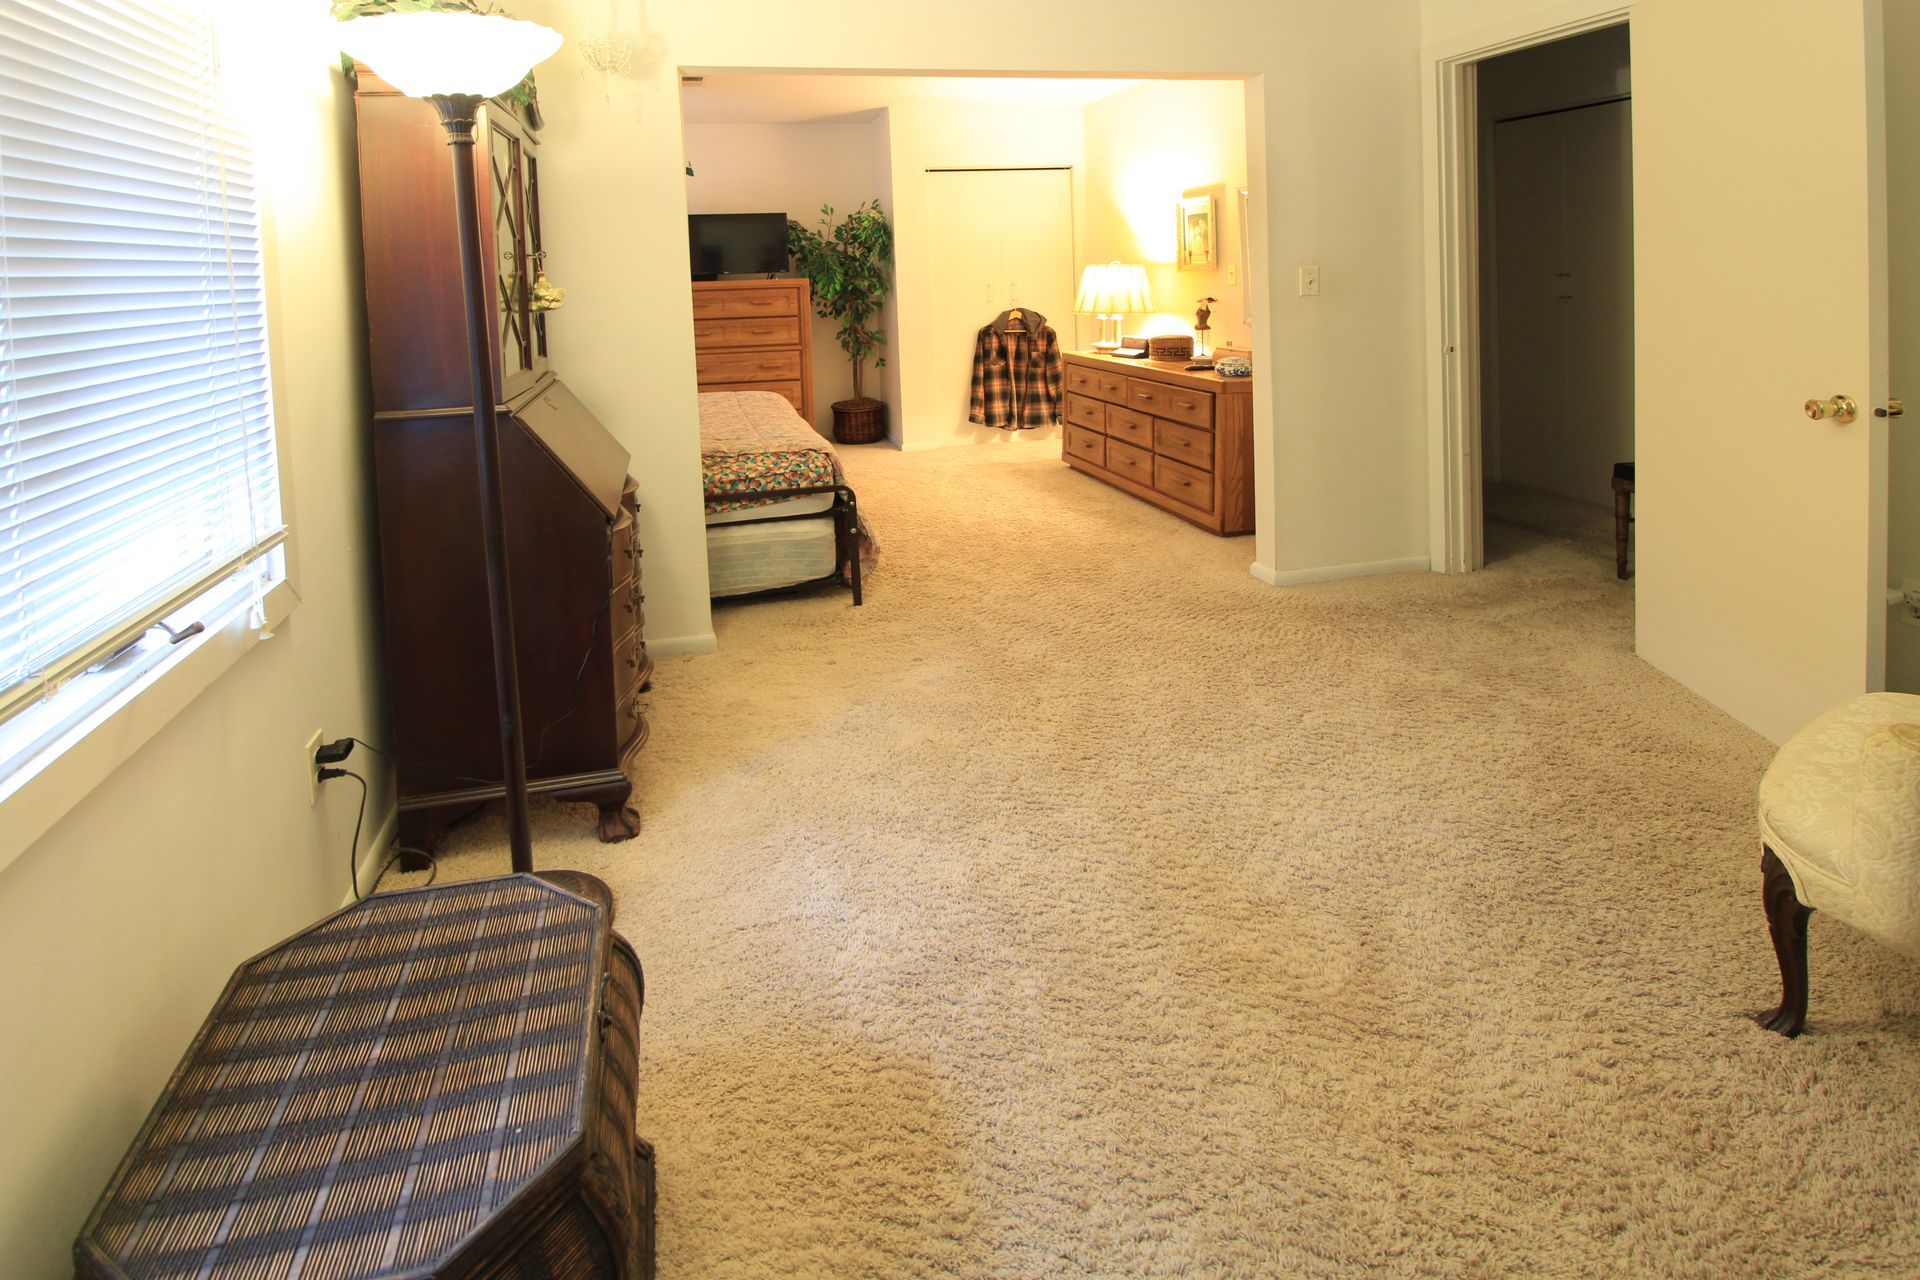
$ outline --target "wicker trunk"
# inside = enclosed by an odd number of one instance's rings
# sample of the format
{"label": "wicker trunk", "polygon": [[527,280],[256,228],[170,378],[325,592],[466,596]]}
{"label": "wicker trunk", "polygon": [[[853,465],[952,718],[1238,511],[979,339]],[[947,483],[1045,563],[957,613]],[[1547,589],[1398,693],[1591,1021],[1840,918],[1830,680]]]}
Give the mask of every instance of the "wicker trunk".
{"label": "wicker trunk", "polygon": [[598,904],[528,875],[371,896],[242,965],[208,1018],[75,1244],[77,1275],[90,1279],[401,1280],[574,1280],[653,1276],[652,1150],[634,1138],[639,1023],[644,987],[637,958]]}

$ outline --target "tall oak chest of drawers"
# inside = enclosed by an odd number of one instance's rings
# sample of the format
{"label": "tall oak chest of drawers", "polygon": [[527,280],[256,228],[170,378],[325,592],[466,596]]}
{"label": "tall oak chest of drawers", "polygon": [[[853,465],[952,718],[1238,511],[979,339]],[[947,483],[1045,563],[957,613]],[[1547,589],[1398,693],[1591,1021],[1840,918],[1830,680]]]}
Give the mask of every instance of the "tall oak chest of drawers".
{"label": "tall oak chest of drawers", "polygon": [[810,424],[813,412],[811,352],[812,313],[809,282],[805,277],[694,282],[692,289],[698,390],[705,391],[769,391],[784,395]]}
{"label": "tall oak chest of drawers", "polygon": [[1066,464],[1218,535],[1253,531],[1251,378],[1224,378],[1210,371],[1186,371],[1184,361],[1154,362],[1077,352],[1065,354],[1066,407],[1061,454]]}

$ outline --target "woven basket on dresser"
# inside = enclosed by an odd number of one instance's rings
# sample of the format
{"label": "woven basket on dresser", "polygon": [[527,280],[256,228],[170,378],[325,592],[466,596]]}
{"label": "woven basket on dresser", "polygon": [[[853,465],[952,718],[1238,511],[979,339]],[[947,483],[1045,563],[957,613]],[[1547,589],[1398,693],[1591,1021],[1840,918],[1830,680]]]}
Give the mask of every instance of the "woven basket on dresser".
{"label": "woven basket on dresser", "polygon": [[633,1136],[642,981],[637,960],[600,905],[528,875],[369,896],[239,967],[75,1242],[76,1274],[86,1280],[397,1280],[422,1276],[450,1280],[644,1280],[653,1274],[652,1150]]}
{"label": "woven basket on dresser", "polygon": [[886,403],[868,396],[832,402],[833,418],[833,432],[836,442],[848,444],[860,444],[876,442],[887,438]]}

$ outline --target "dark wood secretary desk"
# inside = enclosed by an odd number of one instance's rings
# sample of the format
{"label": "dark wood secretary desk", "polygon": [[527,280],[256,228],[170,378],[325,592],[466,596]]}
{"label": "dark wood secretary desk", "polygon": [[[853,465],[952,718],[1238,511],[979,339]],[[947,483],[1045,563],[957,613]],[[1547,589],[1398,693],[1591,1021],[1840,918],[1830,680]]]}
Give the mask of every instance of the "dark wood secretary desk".
{"label": "dark wood secretary desk", "polygon": [[[373,407],[373,435],[387,683],[403,845],[432,850],[447,824],[504,794],[482,554],[465,318],[448,147],[434,111],[359,67],[355,93]],[[624,765],[646,740],[649,727],[638,703],[653,671],[644,640],[634,493],[627,452],[548,368],[548,315],[535,310],[530,286],[542,263],[535,117],[497,99],[485,105],[477,132],[483,259],[498,264],[499,322],[488,338],[495,357],[510,574],[530,791],[598,805],[601,840],[627,840],[639,831]]]}

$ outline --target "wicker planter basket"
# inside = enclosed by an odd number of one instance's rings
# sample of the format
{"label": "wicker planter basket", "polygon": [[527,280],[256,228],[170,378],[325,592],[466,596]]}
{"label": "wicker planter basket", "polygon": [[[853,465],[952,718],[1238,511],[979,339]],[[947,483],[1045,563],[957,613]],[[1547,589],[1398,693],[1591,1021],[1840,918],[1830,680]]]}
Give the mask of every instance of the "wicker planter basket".
{"label": "wicker planter basket", "polygon": [[876,442],[887,438],[886,403],[868,396],[834,402],[831,406],[833,413],[833,435],[836,442],[846,444],[862,444]]}

